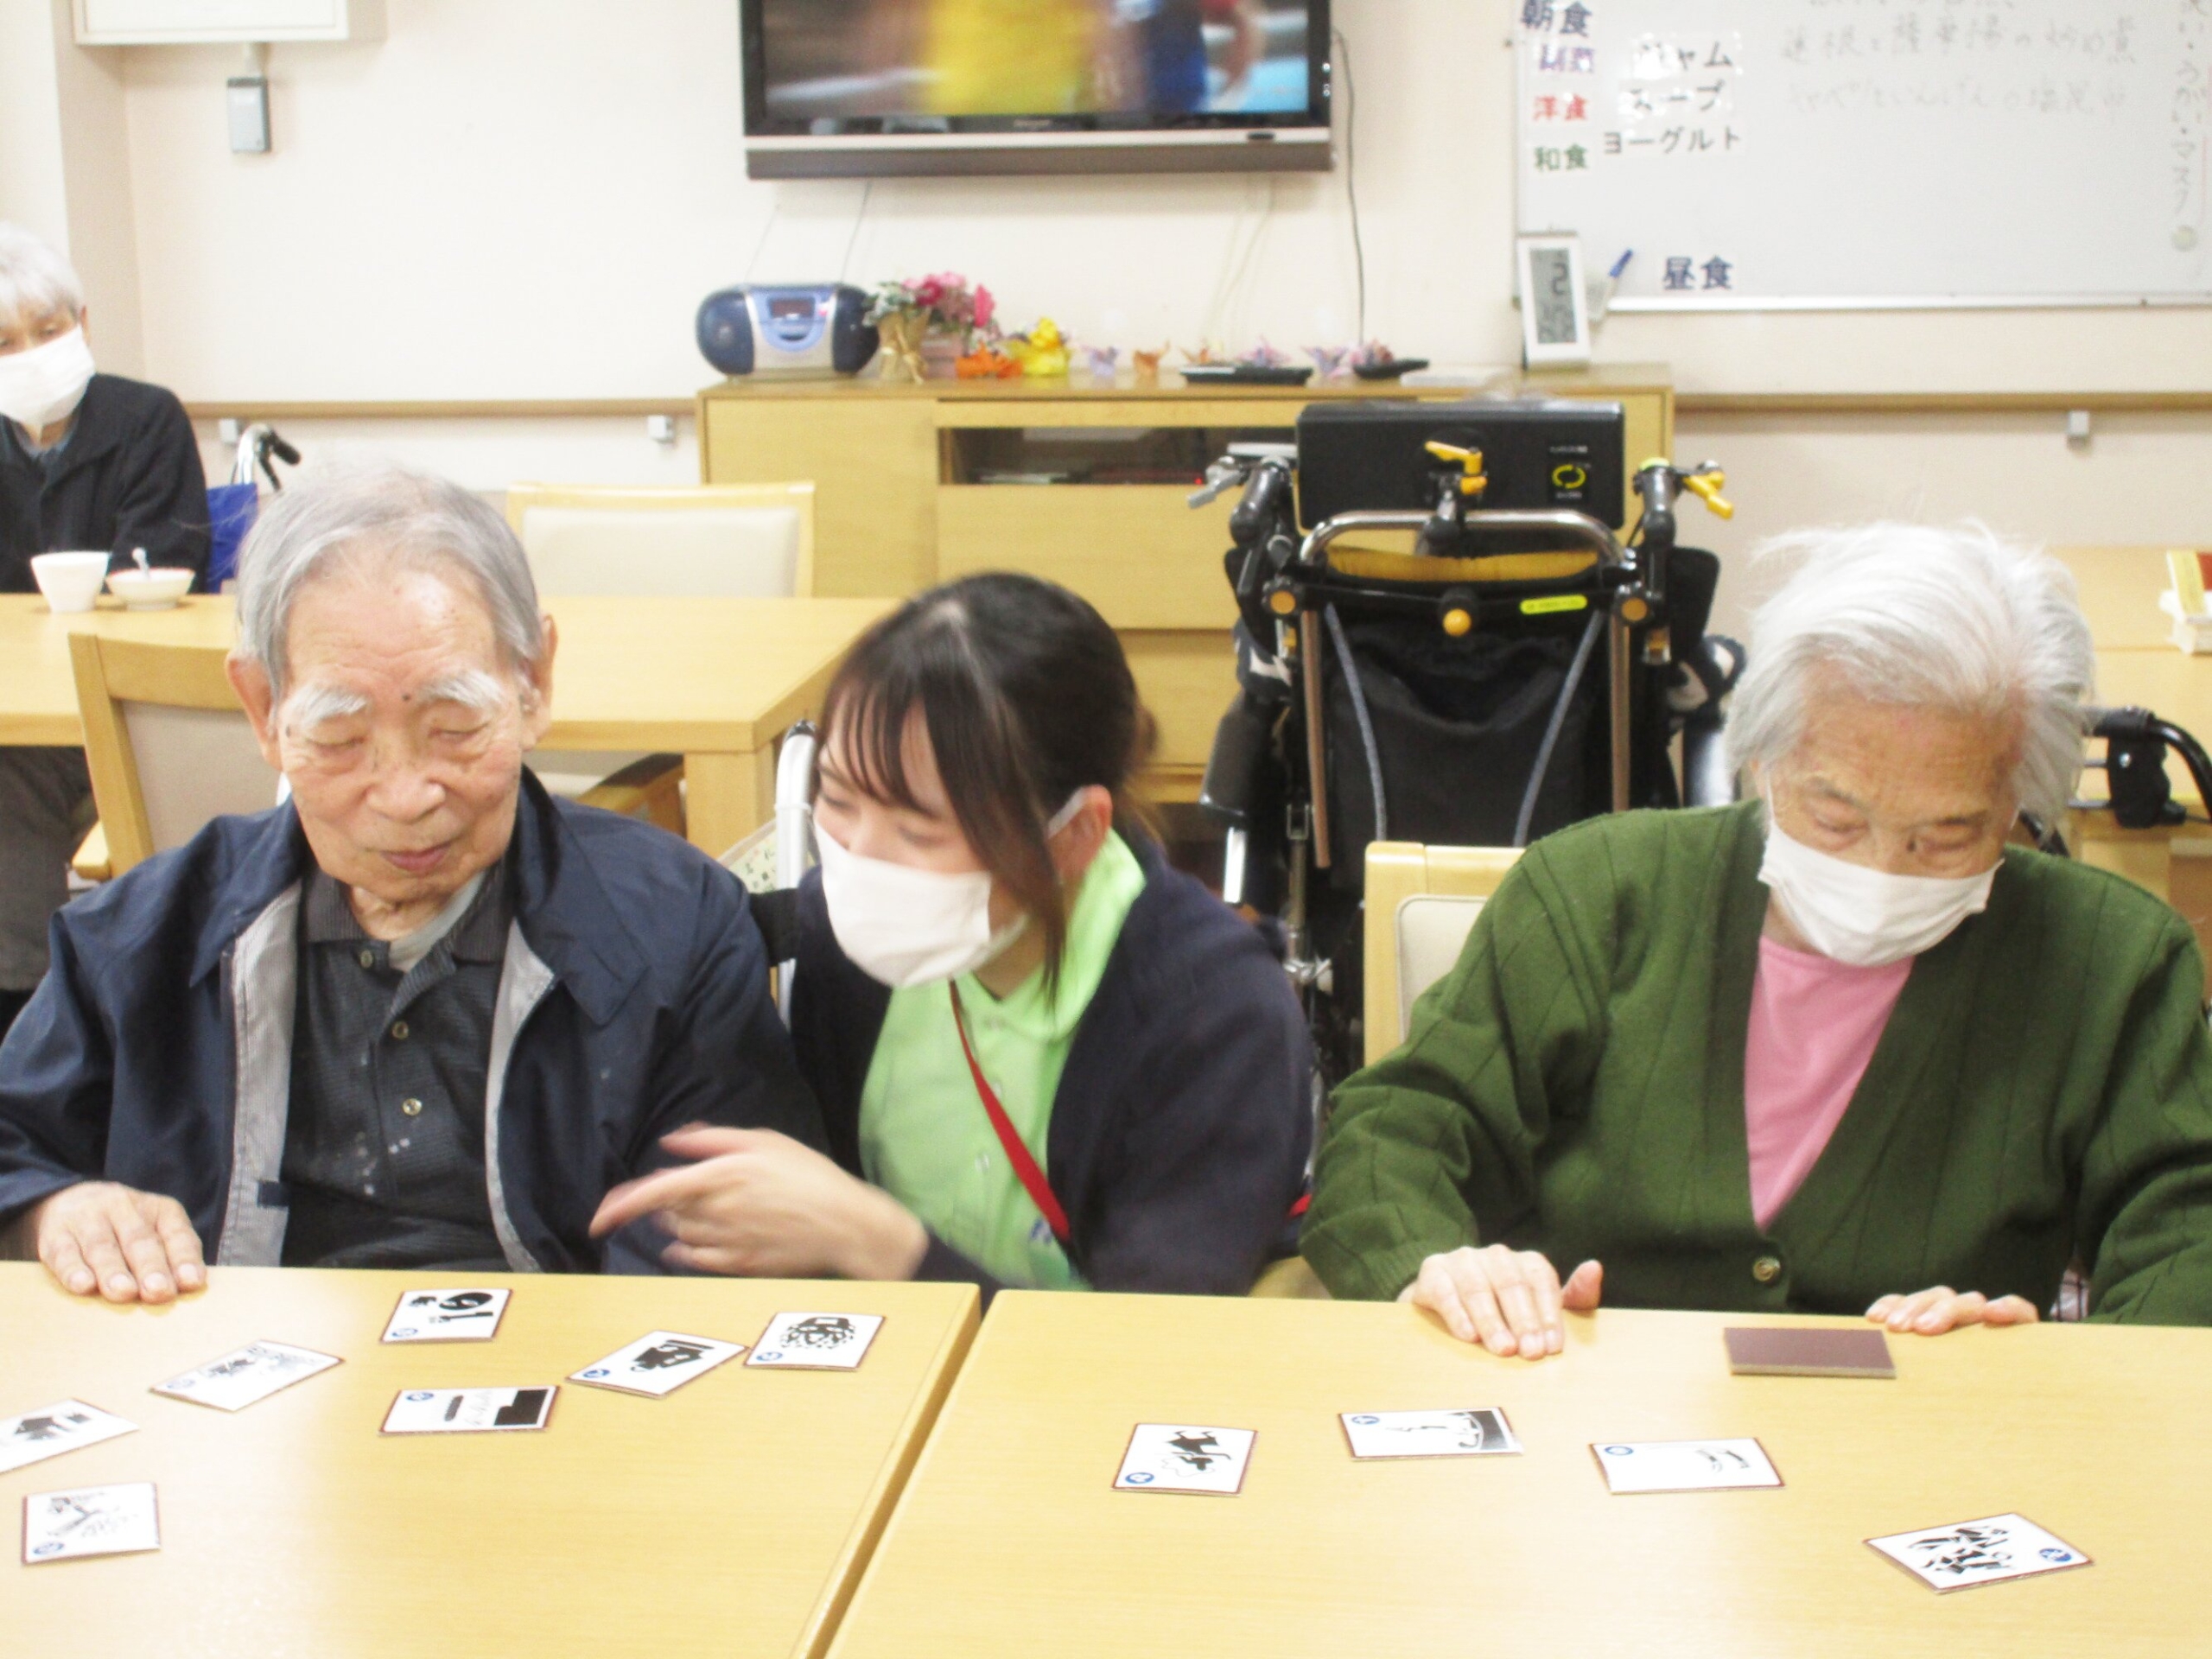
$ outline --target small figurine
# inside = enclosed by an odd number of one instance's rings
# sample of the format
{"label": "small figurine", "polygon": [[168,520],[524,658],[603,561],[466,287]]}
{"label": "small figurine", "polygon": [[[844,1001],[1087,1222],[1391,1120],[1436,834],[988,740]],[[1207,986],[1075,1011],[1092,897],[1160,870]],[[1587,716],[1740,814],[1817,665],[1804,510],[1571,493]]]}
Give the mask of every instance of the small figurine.
{"label": "small figurine", "polygon": [[1144,387],[1158,386],[1161,361],[1172,347],[1164,345],[1156,350],[1132,350],[1131,359],[1135,385]]}
{"label": "small figurine", "polygon": [[1203,341],[1195,350],[1190,348],[1180,348],[1186,364],[1195,366],[1224,365],[1230,361],[1225,347],[1217,342],[1210,340]]}
{"label": "small figurine", "polygon": [[1116,377],[1120,353],[1118,347],[1087,346],[1082,348],[1090,376],[1094,382],[1111,384]]}
{"label": "small figurine", "polygon": [[1308,346],[1306,352],[1314,363],[1317,378],[1323,380],[1348,378],[1351,375],[1350,361],[1354,348],[1349,346]]}
{"label": "small figurine", "polygon": [[955,365],[957,378],[963,379],[1016,378],[1022,373],[1021,365],[1006,353],[986,342],[979,342],[975,350],[959,358]]}
{"label": "small figurine", "polygon": [[1289,354],[1274,346],[1263,336],[1252,349],[1236,360],[1240,365],[1250,367],[1269,369],[1285,367],[1289,362]]}
{"label": "small figurine", "polygon": [[1043,318],[1024,336],[1017,336],[1005,343],[1005,351],[1020,364],[1022,375],[1033,378],[1065,378],[1069,374],[1071,353],[1067,343],[1051,318]]}

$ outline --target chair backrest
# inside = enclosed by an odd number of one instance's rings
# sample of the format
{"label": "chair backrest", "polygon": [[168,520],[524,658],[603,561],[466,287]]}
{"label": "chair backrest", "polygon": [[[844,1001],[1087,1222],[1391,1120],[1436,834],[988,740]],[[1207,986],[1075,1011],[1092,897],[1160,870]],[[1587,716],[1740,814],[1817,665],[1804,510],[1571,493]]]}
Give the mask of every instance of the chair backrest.
{"label": "chair backrest", "polygon": [[2166,549],[2148,546],[2051,547],[2050,554],[2067,567],[2075,577],[2082,607],[2100,650],[2140,647],[2171,651],[2171,617],[2160,608],[2159,597],[2170,584]]}
{"label": "chair backrest", "polygon": [[1415,1000],[1454,965],[1482,906],[1521,855],[1516,849],[1452,847],[1377,842],[1367,847],[1363,954],[1364,994],[1364,1059],[1372,1064],[1402,1043]]}
{"label": "chair backrest", "polygon": [[687,487],[590,486],[518,484],[508,489],[505,515],[524,547],[541,594],[738,597],[810,596],[813,589],[814,485],[800,482]]}
{"label": "chair backrest", "polygon": [[154,853],[182,844],[215,816],[261,811],[275,801],[278,780],[262,758],[249,724],[224,671],[226,648],[207,645],[157,644],[73,632],[69,644],[95,803],[105,833],[112,873],[119,875]]}

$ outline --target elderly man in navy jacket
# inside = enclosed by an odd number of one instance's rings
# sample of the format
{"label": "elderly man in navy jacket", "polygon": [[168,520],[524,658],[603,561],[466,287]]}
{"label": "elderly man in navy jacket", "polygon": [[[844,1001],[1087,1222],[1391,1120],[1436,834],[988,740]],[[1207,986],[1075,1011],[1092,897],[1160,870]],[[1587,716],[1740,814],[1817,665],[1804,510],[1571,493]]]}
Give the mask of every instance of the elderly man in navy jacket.
{"label": "elderly man in navy jacket", "polygon": [[157,1302],[203,1284],[207,1263],[571,1271],[657,1265],[649,1240],[592,1240],[588,1226],[603,1193],[661,1161],[660,1135],[690,1122],[771,1128],[819,1145],[822,1128],[767,996],[765,952],[740,886],[714,861],[655,828],[551,799],[522,763],[549,723],[556,638],[518,544],[495,512],[457,486],[384,467],[302,480],[259,522],[242,557],[232,678],[266,757],[290,782],[290,802],[258,817],[223,819],[55,917],[52,967],[0,1052],[0,1222],[72,1292]]}

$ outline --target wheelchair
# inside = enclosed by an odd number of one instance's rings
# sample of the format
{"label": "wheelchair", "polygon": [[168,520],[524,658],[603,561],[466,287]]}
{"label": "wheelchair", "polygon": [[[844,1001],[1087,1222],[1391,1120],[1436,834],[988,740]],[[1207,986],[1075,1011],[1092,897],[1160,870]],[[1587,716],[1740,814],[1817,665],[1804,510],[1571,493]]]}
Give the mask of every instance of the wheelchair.
{"label": "wheelchair", "polygon": [[[1239,444],[1210,469],[1194,507],[1241,487],[1224,569],[1236,601],[1237,694],[1217,728],[1199,804],[1225,830],[1224,898],[1274,928],[1313,1026],[1326,1084],[1356,1068],[1360,1051],[1362,896],[1365,846],[1386,839],[1517,847],[1567,823],[1612,810],[1726,802],[1735,794],[1719,741],[1720,699],[1741,667],[1742,647],[1705,637],[1719,561],[1677,542],[1677,510],[1685,494],[1729,517],[1720,469],[1649,461],[1624,484],[1624,416],[1619,404],[1529,400],[1319,404],[1302,412],[1293,444]],[[1621,534],[1630,488],[1642,505],[1634,531]]]}

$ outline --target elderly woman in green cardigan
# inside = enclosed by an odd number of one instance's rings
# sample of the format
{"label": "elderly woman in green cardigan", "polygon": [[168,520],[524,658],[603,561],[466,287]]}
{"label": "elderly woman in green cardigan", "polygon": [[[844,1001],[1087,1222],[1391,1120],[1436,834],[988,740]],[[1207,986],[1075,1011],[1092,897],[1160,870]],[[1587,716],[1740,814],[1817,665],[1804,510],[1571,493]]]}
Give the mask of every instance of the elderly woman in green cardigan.
{"label": "elderly woman in green cardigan", "polygon": [[1754,799],[1722,810],[1627,813],[1571,827],[1530,849],[1484,910],[1455,968],[1419,1001],[1406,1044],[1337,1090],[1301,1249],[1332,1294],[1411,1301],[1497,1354],[1537,1358],[1562,1347],[1561,1311],[1619,1305],[1773,1313],[1859,1313],[1901,1333],[2033,1322],[2076,1258],[2087,1270],[2093,1319],[2212,1324],[2212,1064],[2197,945],[2176,912],[2121,878],[2007,842],[2018,820],[2054,823],[2077,779],[2094,660],[2088,632],[2063,568],[1980,531],[1879,525],[1791,538],[1802,564],[1755,618],[1751,664],[1731,715],[1732,752]]}

